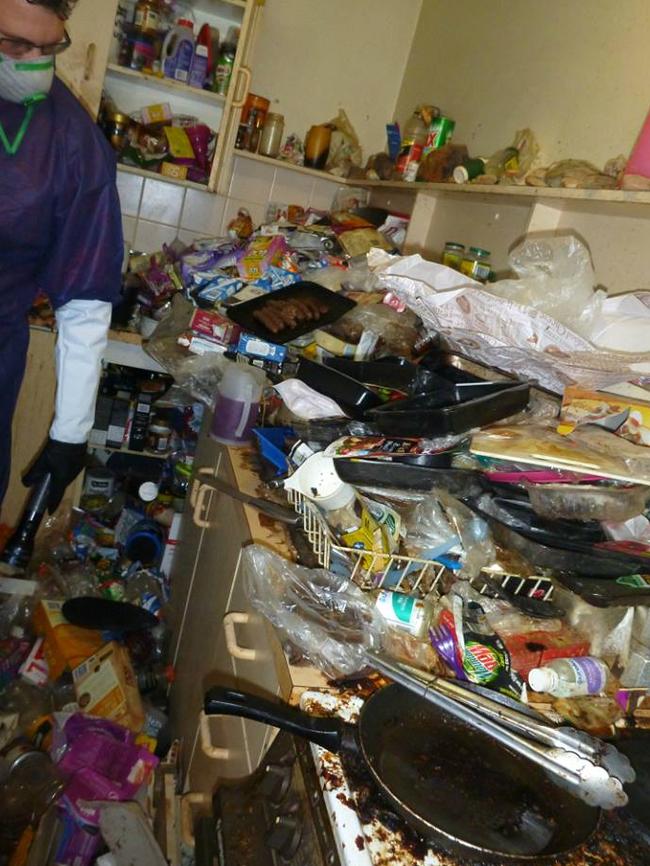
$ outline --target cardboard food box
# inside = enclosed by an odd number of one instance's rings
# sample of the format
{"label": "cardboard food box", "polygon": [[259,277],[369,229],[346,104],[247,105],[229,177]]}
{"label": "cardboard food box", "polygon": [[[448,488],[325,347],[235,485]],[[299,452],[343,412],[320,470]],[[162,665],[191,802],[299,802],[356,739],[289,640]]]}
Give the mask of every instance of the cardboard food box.
{"label": "cardboard food box", "polygon": [[117,642],[112,641],[103,646],[100,651],[88,658],[74,669],[72,673],[76,696],[80,708],[83,712],[112,720],[128,728],[137,734],[143,727],[145,716],[136,680],[127,650]]}
{"label": "cardboard food box", "polygon": [[571,386],[565,389],[558,428],[559,433],[566,434],[585,424],[596,424],[638,445],[650,446],[650,401],[646,401],[601,391],[593,391]]}
{"label": "cardboard food box", "polygon": [[42,600],[33,614],[33,623],[36,633],[44,638],[43,654],[48,666],[50,680],[55,682],[67,668],[72,669],[101,648],[103,642],[99,631],[77,627],[69,623],[63,615],[62,610],[64,602],[60,600]]}
{"label": "cardboard food box", "polygon": [[189,323],[189,328],[195,333],[206,337],[222,345],[227,347],[235,343],[240,333],[240,326],[213,310],[195,309]]}

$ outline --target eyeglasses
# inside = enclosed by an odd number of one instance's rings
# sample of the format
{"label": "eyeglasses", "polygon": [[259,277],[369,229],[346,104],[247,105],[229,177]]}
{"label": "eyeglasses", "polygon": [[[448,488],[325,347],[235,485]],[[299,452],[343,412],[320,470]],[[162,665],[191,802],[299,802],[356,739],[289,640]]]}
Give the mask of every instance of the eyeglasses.
{"label": "eyeglasses", "polygon": [[5,36],[0,33],[0,53],[12,58],[19,58],[24,57],[36,50],[43,56],[52,56],[60,54],[69,48],[71,44],[71,39],[67,31],[68,30],[64,30],[64,38],[61,42],[38,45],[29,41],[24,39]]}

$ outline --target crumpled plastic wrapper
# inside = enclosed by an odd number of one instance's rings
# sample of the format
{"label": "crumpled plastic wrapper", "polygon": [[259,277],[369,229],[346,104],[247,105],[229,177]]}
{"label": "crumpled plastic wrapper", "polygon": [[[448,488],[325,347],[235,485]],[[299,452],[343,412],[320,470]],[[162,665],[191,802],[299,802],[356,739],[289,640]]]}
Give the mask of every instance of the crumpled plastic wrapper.
{"label": "crumpled plastic wrapper", "polygon": [[[368,260],[384,288],[392,291],[421,319],[429,332],[440,334],[449,349],[460,353],[479,363],[510,372],[520,378],[536,381],[545,388],[560,395],[569,383],[599,389],[623,381],[636,379],[650,371],[650,352],[619,352],[599,350],[586,338],[544,311],[498,295],[456,271],[416,255],[404,257],[390,256],[380,250],[371,250]],[[607,298],[602,305],[603,313],[616,304],[617,298]]]}

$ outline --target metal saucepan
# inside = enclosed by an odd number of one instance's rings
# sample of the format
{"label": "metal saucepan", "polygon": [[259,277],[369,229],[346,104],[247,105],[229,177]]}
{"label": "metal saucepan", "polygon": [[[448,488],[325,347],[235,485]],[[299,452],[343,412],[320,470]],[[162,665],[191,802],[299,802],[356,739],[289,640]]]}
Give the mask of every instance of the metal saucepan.
{"label": "metal saucepan", "polygon": [[597,827],[600,813],[553,784],[538,767],[512,753],[485,734],[462,723],[397,684],[376,691],[363,705],[357,727],[336,718],[321,718],[235,690],[216,686],[205,694],[205,714],[240,716],[269,724],[305,738],[333,752],[349,749],[362,758],[379,789],[412,828],[449,854],[475,855],[501,863],[504,859],[533,860],[566,852],[583,843]]}

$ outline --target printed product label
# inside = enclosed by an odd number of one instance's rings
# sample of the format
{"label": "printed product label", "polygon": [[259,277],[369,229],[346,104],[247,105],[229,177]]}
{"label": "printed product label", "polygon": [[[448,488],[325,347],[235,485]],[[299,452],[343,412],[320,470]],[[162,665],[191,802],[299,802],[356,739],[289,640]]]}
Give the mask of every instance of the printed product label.
{"label": "printed product label", "polygon": [[599,694],[603,692],[606,684],[606,671],[604,665],[597,660],[589,657],[578,657],[565,659],[573,669],[577,685],[583,689],[585,694]]}
{"label": "printed product label", "polygon": [[145,31],[155,31],[159,29],[160,23],[160,19],[158,14],[155,10],[148,9],[142,10],[142,9],[136,12],[135,21],[136,28]]}
{"label": "printed product label", "polygon": [[376,606],[382,616],[391,624],[414,635],[419,635],[425,618],[425,611],[423,602],[413,597],[400,593],[382,590],[377,598]]}
{"label": "printed product label", "polygon": [[640,574],[635,574],[633,575],[629,575],[617,578],[615,582],[620,585],[627,586],[633,588],[646,588],[650,585],[646,579]]}

